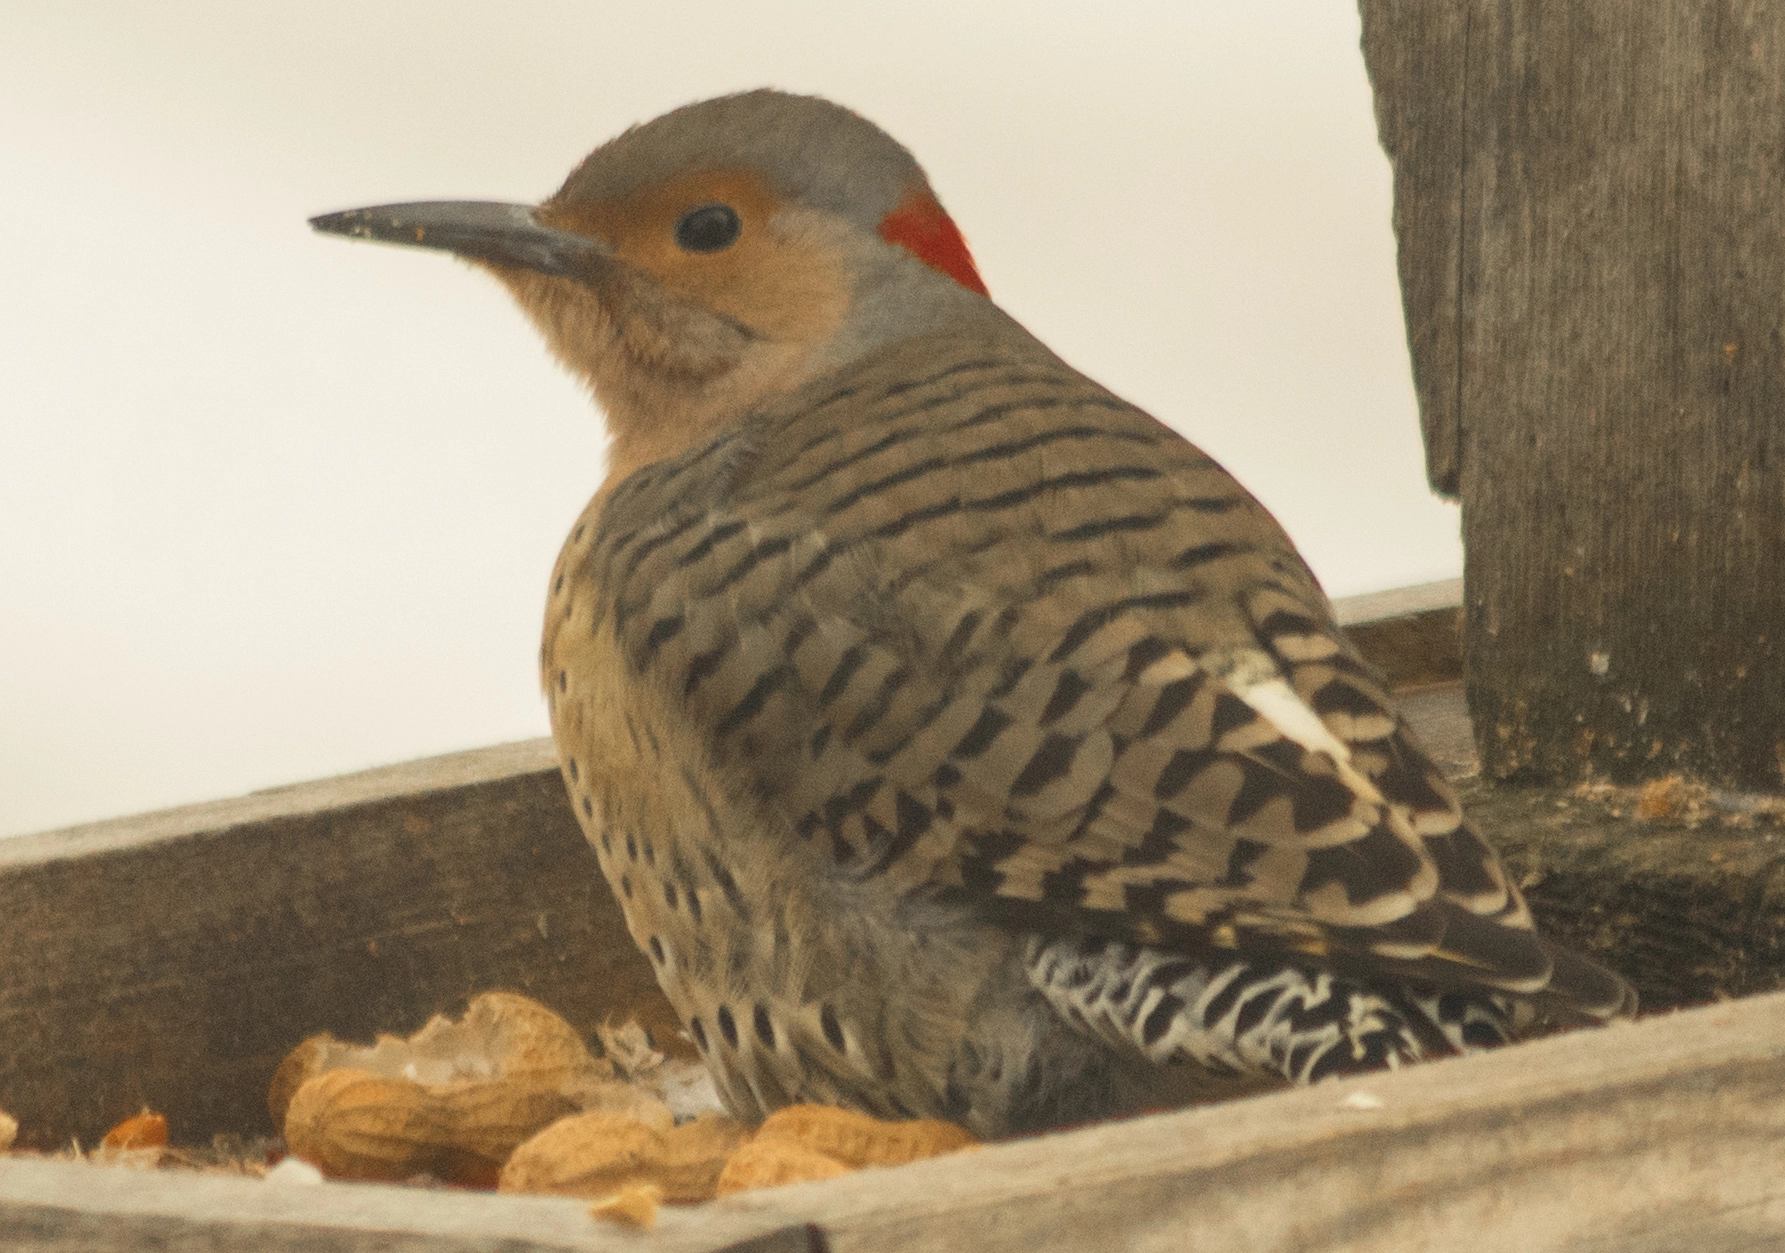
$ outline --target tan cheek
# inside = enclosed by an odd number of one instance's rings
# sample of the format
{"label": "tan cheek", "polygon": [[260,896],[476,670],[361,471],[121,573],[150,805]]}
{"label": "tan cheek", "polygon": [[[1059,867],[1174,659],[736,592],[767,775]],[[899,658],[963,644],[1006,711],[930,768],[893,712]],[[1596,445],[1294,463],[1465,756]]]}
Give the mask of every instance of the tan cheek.
{"label": "tan cheek", "polygon": [[[552,223],[608,240],[621,261],[652,276],[669,290],[702,307],[738,319],[762,335],[779,341],[823,338],[840,326],[848,310],[848,288],[842,262],[809,240],[776,238],[765,226],[778,208],[774,199],[747,179],[675,183],[644,199],[603,205],[560,217]],[[734,204],[745,222],[745,235],[733,248],[711,255],[688,254],[675,245],[673,235],[675,219],[688,205],[705,201]]]}
{"label": "tan cheek", "polygon": [[812,338],[840,325],[847,307],[847,290],[842,267],[830,257],[769,240],[741,250],[729,263],[695,279],[688,294],[717,311],[739,319],[758,332],[776,338]]}

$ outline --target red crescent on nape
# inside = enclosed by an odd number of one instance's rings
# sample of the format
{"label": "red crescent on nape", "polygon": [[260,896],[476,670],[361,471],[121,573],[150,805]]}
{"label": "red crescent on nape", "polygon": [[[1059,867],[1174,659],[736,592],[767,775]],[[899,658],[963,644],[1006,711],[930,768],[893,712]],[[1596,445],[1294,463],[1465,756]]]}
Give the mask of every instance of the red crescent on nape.
{"label": "red crescent on nape", "polygon": [[981,295],[989,295],[960,231],[938,202],[926,192],[916,190],[881,220],[877,232],[883,240],[903,247],[929,267],[948,276],[962,286]]}

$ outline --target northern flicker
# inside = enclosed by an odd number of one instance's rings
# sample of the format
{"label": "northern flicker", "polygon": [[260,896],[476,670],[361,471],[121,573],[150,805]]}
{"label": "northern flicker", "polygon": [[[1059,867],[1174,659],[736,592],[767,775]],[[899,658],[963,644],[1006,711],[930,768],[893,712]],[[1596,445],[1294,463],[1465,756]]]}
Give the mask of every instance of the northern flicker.
{"label": "northern flicker", "polygon": [[1539,936],[1519,892],[1335,620],[1320,586],[1274,518],[1213,460],[1156,420],[1070,368],[991,301],[960,234],[910,153],[867,120],[821,99],[760,90],[679,108],[598,148],[539,206],[439,201],[358,209],[314,219],[318,230],[457,253],[500,278],[607,415],[610,472],[570,534],[551,579],[541,665],[566,788],[630,926],[734,1113],[751,1120],[794,1101],[832,1102],[885,1117],[940,1116],[994,1137],[1275,1083],[1305,1082],[1485,1047],[1544,1025],[1599,1022],[1634,1010],[1624,981]]}

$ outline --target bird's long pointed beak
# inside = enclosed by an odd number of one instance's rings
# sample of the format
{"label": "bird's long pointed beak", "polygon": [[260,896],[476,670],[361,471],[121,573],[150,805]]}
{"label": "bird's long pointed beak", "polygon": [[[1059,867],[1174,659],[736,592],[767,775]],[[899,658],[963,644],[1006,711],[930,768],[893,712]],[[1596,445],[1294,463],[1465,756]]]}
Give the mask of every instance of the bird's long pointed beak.
{"label": "bird's long pointed beak", "polygon": [[590,280],[613,258],[610,250],[600,240],[543,225],[535,219],[533,206],[484,201],[428,201],[357,208],[310,218],[309,223],[317,231],[388,243],[446,251],[462,257],[574,279]]}

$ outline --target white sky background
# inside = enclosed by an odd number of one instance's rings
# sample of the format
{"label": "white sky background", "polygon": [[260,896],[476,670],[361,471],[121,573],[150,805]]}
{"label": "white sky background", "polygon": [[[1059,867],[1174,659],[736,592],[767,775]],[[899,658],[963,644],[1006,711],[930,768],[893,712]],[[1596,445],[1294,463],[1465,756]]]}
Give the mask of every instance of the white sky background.
{"label": "white sky background", "polygon": [[694,99],[766,84],[827,95],[871,117],[914,150],[969,240],[995,298],[1075,366],[1179,428],[1217,457],[1277,513],[1334,596],[1455,576],[1462,568],[1455,510],[1427,493],[1394,269],[1389,170],[1377,144],[1354,7],[1343,0],[1159,0],[1091,5],[1063,0],[843,3],[838,0],[683,0],[678,4],[148,1],[0,6],[0,835],[30,831],[547,732],[534,669],[546,578],[562,537],[603,474],[601,422],[493,282],[444,257],[312,236],[303,219],[338,207],[423,198],[541,199],[588,149],[628,125]]}

